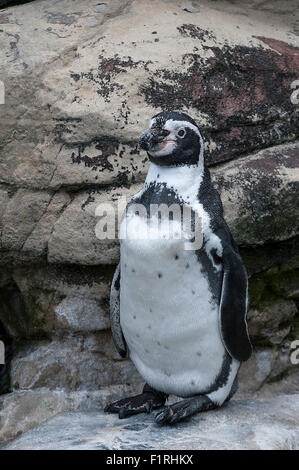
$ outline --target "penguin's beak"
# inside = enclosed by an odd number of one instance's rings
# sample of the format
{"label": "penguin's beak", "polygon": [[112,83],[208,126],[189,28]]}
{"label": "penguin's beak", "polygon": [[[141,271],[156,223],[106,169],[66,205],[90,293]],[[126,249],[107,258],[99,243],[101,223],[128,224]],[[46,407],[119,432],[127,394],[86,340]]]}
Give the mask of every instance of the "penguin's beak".
{"label": "penguin's beak", "polygon": [[141,134],[139,141],[139,146],[140,144],[141,149],[148,151],[156,151],[158,150],[165,145],[165,143],[167,140],[167,136],[170,132],[163,130],[157,131],[147,130]]}
{"label": "penguin's beak", "polygon": [[139,141],[139,146],[140,144],[141,149],[148,151],[152,149],[154,147],[159,143],[159,141],[155,135],[151,132],[148,130],[141,134]]}

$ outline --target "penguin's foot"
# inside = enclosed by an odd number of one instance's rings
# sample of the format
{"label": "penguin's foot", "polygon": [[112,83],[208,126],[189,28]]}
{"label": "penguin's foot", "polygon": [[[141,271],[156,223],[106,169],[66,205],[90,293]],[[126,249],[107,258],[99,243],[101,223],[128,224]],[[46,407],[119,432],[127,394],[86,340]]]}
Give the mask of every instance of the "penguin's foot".
{"label": "penguin's foot", "polygon": [[174,424],[183,420],[197,413],[198,412],[205,411],[218,407],[205,395],[198,395],[181,401],[169,406],[165,406],[161,411],[157,413],[155,420],[157,424],[161,425],[168,424]]}
{"label": "penguin's foot", "polygon": [[158,392],[146,384],[143,389],[143,393],[132,397],[125,398],[107,405],[104,410],[105,412],[118,413],[120,419],[121,419],[140,413],[150,413],[154,409],[156,409],[164,405],[168,396],[168,395],[162,392]]}

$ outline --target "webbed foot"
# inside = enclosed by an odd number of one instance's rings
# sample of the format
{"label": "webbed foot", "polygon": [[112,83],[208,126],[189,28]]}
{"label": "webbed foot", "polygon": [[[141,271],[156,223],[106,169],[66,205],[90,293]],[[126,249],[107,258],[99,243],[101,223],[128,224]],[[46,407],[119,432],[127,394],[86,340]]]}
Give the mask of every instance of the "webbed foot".
{"label": "webbed foot", "polygon": [[131,397],[125,398],[107,405],[104,410],[105,412],[118,413],[120,419],[121,419],[140,413],[150,413],[154,409],[156,409],[164,405],[166,401],[168,395],[162,392],[158,392],[146,384],[143,389],[143,391],[141,394]]}
{"label": "webbed foot", "polygon": [[165,406],[161,411],[157,413],[155,420],[157,424],[161,425],[168,424],[174,424],[183,420],[193,415],[198,412],[209,410],[218,407],[205,395],[199,395],[178,402],[174,404],[169,406]]}

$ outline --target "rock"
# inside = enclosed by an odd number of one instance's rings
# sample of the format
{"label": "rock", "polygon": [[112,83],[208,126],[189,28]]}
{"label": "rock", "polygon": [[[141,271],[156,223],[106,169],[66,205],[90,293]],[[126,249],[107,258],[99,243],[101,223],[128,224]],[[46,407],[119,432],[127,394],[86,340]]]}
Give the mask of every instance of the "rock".
{"label": "rock", "polygon": [[[51,263],[75,263],[87,265],[110,264],[117,264],[119,256],[118,224],[120,220],[127,203],[133,195],[140,190],[141,185],[134,185],[130,189],[124,188],[115,188],[104,191],[98,190],[80,192],[75,198],[58,220],[49,239],[48,248],[48,261]],[[99,239],[96,235],[96,230],[99,220],[96,216],[96,208],[102,205],[109,210],[108,214],[109,222],[113,229],[112,238]]]}
{"label": "rock", "polygon": [[[239,376],[239,392],[242,396],[249,397],[255,394],[259,391],[262,393],[267,386],[277,383],[277,387],[279,390],[279,384],[284,380],[289,381],[289,376],[293,374],[295,378],[298,376],[299,369],[298,365],[292,364],[290,356],[291,353],[290,342],[286,340],[282,345],[275,347],[256,346],[250,359],[245,363],[241,365]],[[282,388],[283,393],[289,393],[289,390]]]}
{"label": "rock", "polygon": [[242,393],[249,394],[253,393],[263,386],[270,374],[275,360],[276,353],[273,348],[264,349],[266,348],[255,348],[253,353],[250,359],[246,363],[241,366],[239,377],[239,389]]}
{"label": "rock", "polygon": [[149,415],[142,414],[119,421],[118,416],[105,414],[101,411],[63,413],[55,417],[46,423],[25,434],[2,448],[8,450],[23,450],[27,449],[42,450],[81,450],[85,449],[102,450],[143,450],[147,449],[188,450],[246,450],[299,450],[298,394],[293,395],[279,395],[271,399],[232,400],[228,405],[223,408],[194,416],[187,422],[171,427],[160,427],[155,424],[153,413]]}
{"label": "rock", "polygon": [[70,201],[69,195],[63,192],[58,193],[54,193],[42,191],[31,191],[24,189],[19,189],[10,199],[7,205],[3,218],[2,243],[2,247],[7,250],[18,250],[28,252],[32,258],[43,255],[47,247],[48,238],[53,226],[60,214]]}
{"label": "rock", "polygon": [[198,13],[200,12],[200,8],[199,10],[197,2],[193,2],[189,1],[190,2],[185,2],[181,3],[181,8],[185,11],[189,12],[190,13]]}
{"label": "rock", "polygon": [[[2,151],[5,158],[1,160],[2,181],[11,185],[50,189],[80,187],[84,184],[105,184],[142,175],[147,169],[138,157],[137,139],[149,118],[162,108],[171,106],[189,111],[206,131],[206,142],[209,162],[215,163],[228,160],[263,147],[276,145],[298,137],[297,108],[290,101],[290,85],[297,77],[297,39],[289,34],[289,26],[275,27],[275,14],[268,11],[260,22],[254,22],[256,11],[246,7],[246,15],[219,12],[209,4],[202,5],[199,13],[190,13],[180,6],[182,2],[168,2],[156,0],[154,9],[149,10],[147,1],[111,1],[101,13],[95,13],[93,1],[84,2],[84,13],[81,0],[70,3],[66,0],[57,5],[47,0],[7,9],[2,21],[1,58],[2,67],[0,73],[6,88],[5,120],[1,122]],[[273,93],[272,85],[274,78],[277,91]],[[134,35],[128,25],[134,23]],[[160,12],[158,29],[156,11]],[[30,41],[33,33],[37,41]]]}
{"label": "rock", "polygon": [[93,9],[95,10],[93,11],[100,12],[104,11],[107,5],[106,3],[100,3],[96,5],[95,5]]}
{"label": "rock", "polygon": [[134,383],[138,378],[131,362],[120,360],[117,352],[112,343],[110,332],[105,331],[109,326],[108,306],[109,294],[109,276],[112,277],[113,270],[106,269],[105,276],[101,267],[76,269],[67,267],[63,270],[53,267],[34,269],[26,267],[16,269],[12,274],[15,281],[14,285],[4,287],[0,296],[3,306],[6,301],[6,310],[1,312],[1,320],[9,334],[15,338],[14,358],[12,364],[12,389],[23,389],[43,387],[74,390],[89,389],[96,389],[106,384],[130,381]]}
{"label": "rock", "polygon": [[52,195],[52,193],[40,191],[33,193],[27,190],[19,189],[13,197],[8,202],[3,219],[2,244],[3,248],[10,249],[21,250],[27,239],[46,211],[50,203]]}
{"label": "rock", "polygon": [[264,344],[267,340],[272,344],[280,344],[288,335],[290,331],[292,321],[297,312],[296,304],[292,301],[286,301],[288,300],[280,301],[276,300],[276,302],[266,307],[262,310],[249,310],[248,315],[248,323],[250,336],[253,341],[257,338],[264,340]]}
{"label": "rock", "polygon": [[103,316],[104,312],[100,310],[96,301],[95,300],[80,296],[68,296],[59,303],[55,309],[55,313],[57,314],[58,325],[63,329],[77,331],[90,331],[103,330],[108,328],[109,324],[107,316]]}
{"label": "rock", "polygon": [[109,315],[108,311],[110,284],[113,274],[113,268],[99,266],[95,267],[72,267],[68,266],[60,267],[44,265],[40,266],[26,266],[14,268],[3,282],[0,292],[0,298],[2,307],[0,318],[9,334],[16,339],[38,339],[51,336],[64,331],[73,332],[100,331],[109,327]]}
{"label": "rock", "polygon": [[[249,281],[249,286],[250,308],[248,314],[248,322],[250,337],[255,344],[266,346],[277,345],[282,344],[285,338],[290,335],[296,340],[298,316],[298,269],[296,266],[296,261],[292,260],[290,266],[281,264],[278,266],[277,260],[272,260],[275,267],[268,265],[268,269],[255,275],[251,275]],[[288,255],[292,255],[292,249],[284,259],[286,263]],[[290,248],[289,243],[285,246]]]}
{"label": "rock", "polygon": [[104,386],[121,383],[134,383],[140,379],[131,361],[127,360],[120,360],[112,342],[110,333],[102,332],[103,333],[84,335],[80,334],[72,335],[66,335],[62,338],[56,338],[52,340],[31,341],[29,345],[24,344],[20,346],[12,361],[11,370],[12,390],[24,389],[49,388],[50,390],[63,389],[68,391],[77,390],[97,390]]}
{"label": "rock", "polygon": [[288,144],[282,146],[266,149],[252,155],[231,162],[216,168],[212,173],[214,183],[220,194],[223,203],[225,217],[234,237],[239,245],[251,245],[288,239],[298,234],[298,227],[296,221],[298,217],[298,207],[294,199],[298,192],[299,176],[298,159],[299,149],[298,144]]}
{"label": "rock", "polygon": [[[275,380],[264,384],[262,388],[254,394],[257,397],[262,397],[267,399],[270,398],[275,397],[281,394],[285,394],[290,395],[296,394],[298,392],[299,380],[298,368],[293,368],[290,373],[286,375],[280,376],[278,380]],[[250,394],[242,393],[243,397],[246,395],[250,397]]]}
{"label": "rock", "polygon": [[0,418],[1,422],[0,431],[0,443],[13,438],[64,411],[77,410],[90,410],[101,409],[107,404],[115,400],[122,394],[129,394],[136,393],[136,387],[124,384],[122,385],[110,386],[94,392],[90,391],[72,392],[68,393],[62,390],[49,391],[48,389],[31,390],[27,390],[11,393],[0,397]]}
{"label": "rock", "polygon": [[129,143],[122,143],[115,139],[104,137],[92,141],[86,144],[64,145],[59,149],[55,163],[55,172],[48,184],[51,188],[56,189],[63,187],[79,188],[83,185],[87,187],[96,185],[119,184],[126,184],[144,180],[149,165],[147,156],[141,154],[137,144],[137,139]]}
{"label": "rock", "polygon": [[[297,236],[280,243],[268,243],[263,245],[245,246],[240,246],[240,251],[247,268],[250,279],[252,281],[250,295],[252,299],[256,299],[254,306],[259,301],[266,285],[270,282],[269,289],[273,291],[278,295],[287,296],[294,291],[294,283],[296,286],[297,272],[299,265],[299,259],[298,255],[299,245],[299,240]],[[271,279],[271,277],[276,285],[275,288]],[[281,286],[278,293],[278,285]]]}

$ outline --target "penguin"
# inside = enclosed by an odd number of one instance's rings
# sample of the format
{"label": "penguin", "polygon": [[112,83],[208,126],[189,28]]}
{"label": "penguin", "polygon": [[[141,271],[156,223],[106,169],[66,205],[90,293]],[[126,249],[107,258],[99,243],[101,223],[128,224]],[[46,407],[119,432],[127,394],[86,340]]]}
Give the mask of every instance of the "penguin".
{"label": "penguin", "polygon": [[[121,225],[120,260],[112,281],[110,303],[110,317],[113,341],[121,357],[128,355],[145,381],[141,394],[119,400],[106,406],[105,411],[115,413],[121,418],[161,408],[154,419],[158,425],[174,424],[200,412],[220,407],[232,397],[237,390],[237,380],[240,364],[249,359],[252,349],[247,327],[246,317],[248,306],[248,282],[246,270],[232,236],[223,216],[223,209],[219,194],[212,185],[209,171],[204,160],[204,145],[200,130],[195,121],[185,113],[174,111],[163,111],[152,118],[148,130],[142,133],[139,142],[141,149],[146,151],[151,162],[143,189],[129,200]],[[160,209],[179,208],[181,216],[174,216]],[[165,405],[170,394],[183,398],[173,404]],[[184,219],[182,209],[189,209],[191,216]],[[191,221],[189,231],[184,224],[185,219]],[[193,223],[196,217],[200,224]]]}

